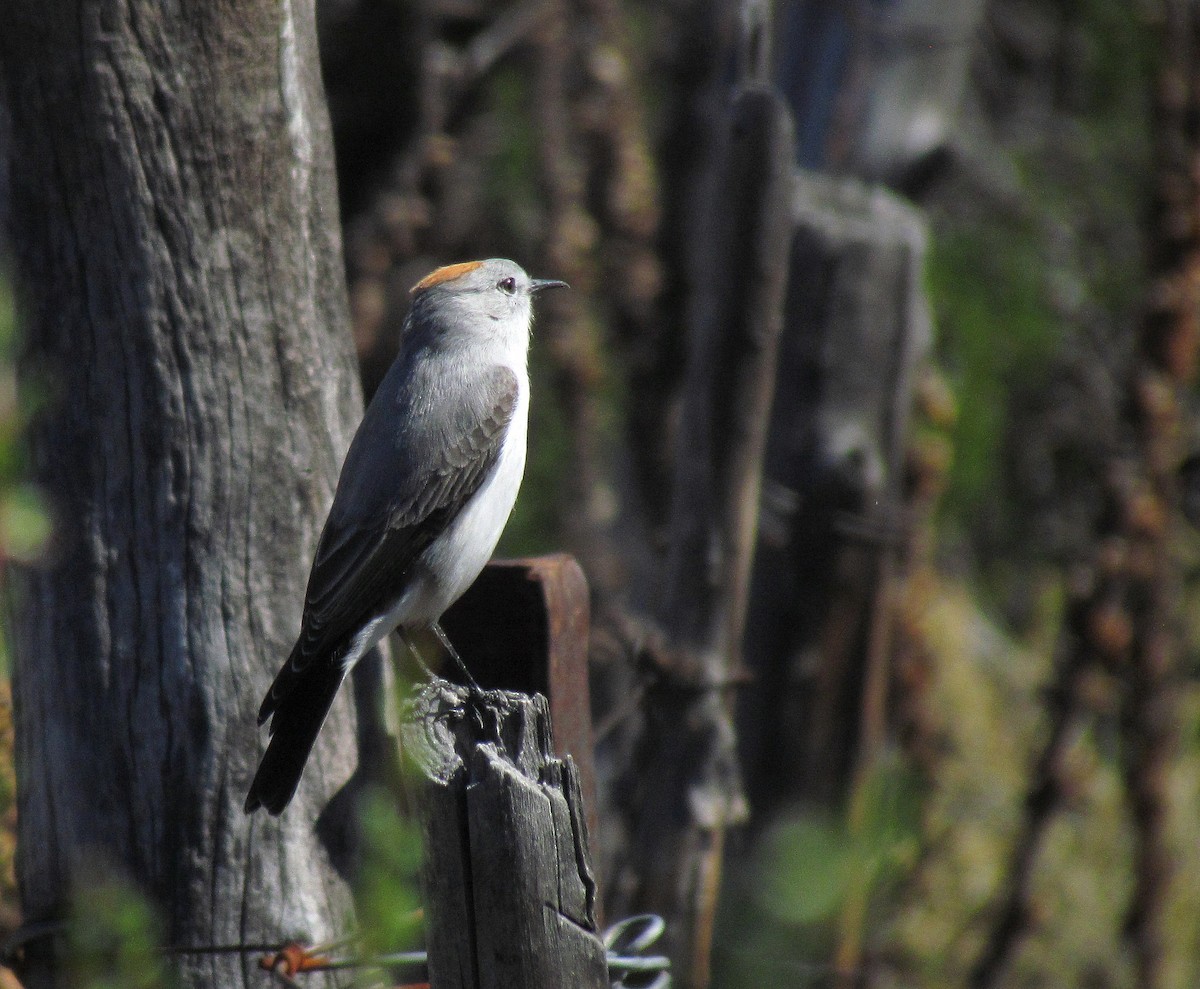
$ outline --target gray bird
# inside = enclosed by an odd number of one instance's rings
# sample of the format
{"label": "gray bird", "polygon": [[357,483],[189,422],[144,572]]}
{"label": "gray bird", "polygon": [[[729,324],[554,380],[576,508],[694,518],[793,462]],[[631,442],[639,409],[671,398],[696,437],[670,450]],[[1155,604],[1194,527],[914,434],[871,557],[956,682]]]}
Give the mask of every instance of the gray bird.
{"label": "gray bird", "polygon": [[305,764],[340,684],[358,660],[392,631],[431,629],[452,650],[438,623],[442,614],[471,585],[492,554],[515,502],[525,465],[529,396],[527,365],[533,294],[565,282],[533,279],[511,260],[493,259],[440,267],[415,285],[398,355],[368,407],[347,454],[309,578],[299,638],[261,705],[258,724],[270,720],[270,741],[244,803],[247,814],[263,807],[278,815],[294,795]]}

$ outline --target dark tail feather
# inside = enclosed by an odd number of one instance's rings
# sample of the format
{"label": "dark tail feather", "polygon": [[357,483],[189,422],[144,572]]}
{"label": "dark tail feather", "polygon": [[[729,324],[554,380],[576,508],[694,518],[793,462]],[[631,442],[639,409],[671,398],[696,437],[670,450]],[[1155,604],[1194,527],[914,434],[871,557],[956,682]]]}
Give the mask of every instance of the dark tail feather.
{"label": "dark tail feather", "polygon": [[344,669],[335,664],[319,670],[309,668],[273,706],[270,741],[250,788],[244,807],[247,814],[263,806],[271,815],[278,815],[292,799],[316,739],[344,677]]}

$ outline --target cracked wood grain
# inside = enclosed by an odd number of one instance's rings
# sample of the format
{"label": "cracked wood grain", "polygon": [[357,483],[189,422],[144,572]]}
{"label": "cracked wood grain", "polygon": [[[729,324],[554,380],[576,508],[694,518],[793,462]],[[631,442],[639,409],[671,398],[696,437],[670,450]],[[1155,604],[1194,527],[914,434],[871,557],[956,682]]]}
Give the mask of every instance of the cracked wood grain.
{"label": "cracked wood grain", "polygon": [[466,690],[438,681],[423,689],[403,716],[402,745],[419,774],[417,799],[425,838],[424,889],[431,984],[440,989],[497,989],[519,985],[526,989],[599,988],[608,986],[605,950],[597,931],[596,897],[579,776],[572,758],[553,758],[548,705],[545,697],[490,690],[482,704],[469,702]]}
{"label": "cracked wood grain", "polygon": [[[56,551],[47,566],[22,574],[14,640],[20,834],[18,862],[25,918],[32,921],[61,914],[73,888],[101,870],[129,877],[152,899],[174,946],[339,934],[350,906],[346,886],[331,864],[336,844],[318,839],[313,821],[355,767],[354,720],[347,697],[335,707],[296,805],[280,821],[244,817],[239,808],[260,747],[253,711],[297,630],[308,559],[361,405],[347,323],[329,132],[317,68],[312,3],[299,0],[181,8],[136,0],[44,6],[19,0],[8,10],[0,57],[11,120],[11,227],[26,350],[20,371],[23,386],[50,393],[30,436],[31,470],[57,509]],[[262,984],[250,958],[181,955],[176,968],[181,986]],[[57,960],[48,944],[32,945],[25,977],[31,987],[54,983]]]}

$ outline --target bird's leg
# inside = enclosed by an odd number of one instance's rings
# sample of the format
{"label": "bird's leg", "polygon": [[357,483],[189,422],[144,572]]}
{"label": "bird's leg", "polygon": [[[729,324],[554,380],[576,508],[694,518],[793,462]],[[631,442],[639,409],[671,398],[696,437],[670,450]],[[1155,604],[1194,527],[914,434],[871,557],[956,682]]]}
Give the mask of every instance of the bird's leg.
{"label": "bird's leg", "polygon": [[486,721],[484,714],[486,699],[486,694],[475,680],[439,623],[435,622],[431,627],[438,640],[454,662],[465,679],[468,695],[465,709],[477,726],[480,732],[486,731]]}
{"label": "bird's leg", "polygon": [[[414,660],[431,682],[437,680],[438,676],[427,664],[421,655],[416,643],[404,628],[400,625],[396,630]],[[471,684],[468,688],[468,699],[466,710],[482,730],[483,720],[474,702],[477,697],[482,696],[482,692],[471,678],[468,672],[467,676]],[[438,627],[439,639],[450,651],[461,667],[462,662],[448,642],[443,631]],[[455,715],[455,709],[444,710],[437,719],[449,719]]]}
{"label": "bird's leg", "polygon": [[[480,730],[484,730],[485,722],[482,712],[482,705],[486,697],[485,693],[472,676],[440,625],[436,623],[431,627],[440,643],[446,650],[465,678],[468,695],[466,709],[470,716],[477,724]],[[432,681],[438,676],[432,671],[421,656],[416,644],[405,630],[401,626],[397,631],[418,665]],[[446,711],[447,716],[452,712]]]}
{"label": "bird's leg", "polygon": [[466,665],[438,622],[434,622],[431,627],[437,638],[465,679],[467,687],[472,693],[483,694],[482,690],[471,674]]}
{"label": "bird's leg", "polygon": [[401,626],[395,630],[404,643],[410,654],[424,674],[431,680],[436,678],[436,674],[427,664],[422,657],[415,643],[404,628]]}

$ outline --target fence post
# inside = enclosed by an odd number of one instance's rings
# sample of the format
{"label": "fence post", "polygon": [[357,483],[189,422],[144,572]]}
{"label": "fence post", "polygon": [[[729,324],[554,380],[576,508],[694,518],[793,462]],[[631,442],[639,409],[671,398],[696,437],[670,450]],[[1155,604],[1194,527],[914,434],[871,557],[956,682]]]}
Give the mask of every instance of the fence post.
{"label": "fence post", "polygon": [[472,698],[466,689],[438,680],[426,686],[406,705],[401,722],[401,743],[406,762],[416,770],[415,801],[425,839],[423,878],[430,982],[434,989],[555,989],[566,986],[595,989],[609,986],[605,950],[598,931],[596,886],[589,852],[582,774],[572,754],[556,757],[551,728],[551,707],[561,710],[590,779],[591,754],[586,685],[587,598],[582,573],[570,557],[549,557],[490,566],[476,589],[447,618],[448,632],[484,684],[541,682],[553,698],[497,689]]}

